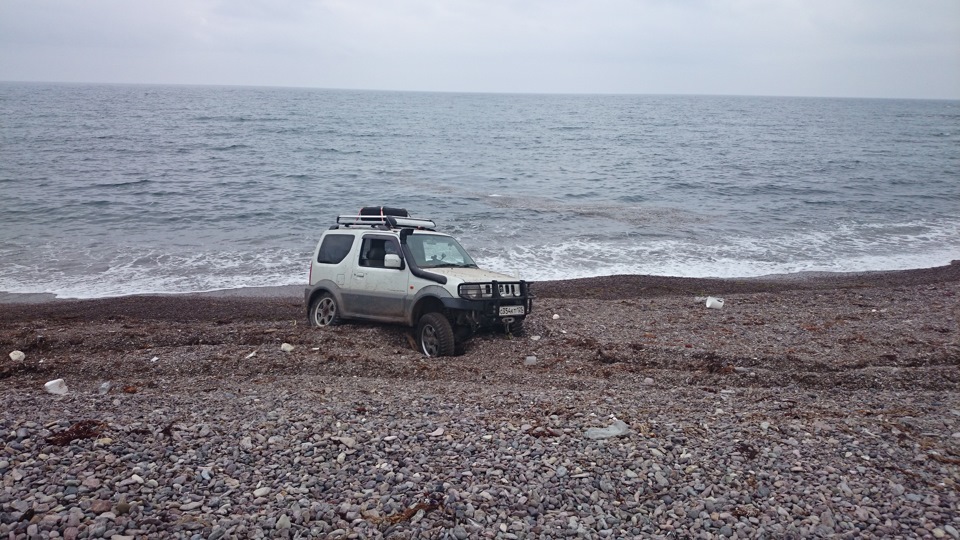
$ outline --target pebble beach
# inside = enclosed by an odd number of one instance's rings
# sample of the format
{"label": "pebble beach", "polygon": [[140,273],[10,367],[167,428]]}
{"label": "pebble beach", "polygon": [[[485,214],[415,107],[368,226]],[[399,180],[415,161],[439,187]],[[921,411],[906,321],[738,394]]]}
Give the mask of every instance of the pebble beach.
{"label": "pebble beach", "polygon": [[[461,356],[428,360],[413,350],[408,329],[352,322],[325,329],[308,328],[301,296],[283,294],[215,294],[25,301],[9,294],[0,305],[0,538],[188,538],[960,538],[960,262],[943,267],[893,272],[785,276],[739,280],[620,276],[537,283],[534,310],[521,335],[483,334],[472,339]],[[43,383],[63,378],[67,393],[48,394]],[[723,298],[721,309],[707,309],[706,297]]]}

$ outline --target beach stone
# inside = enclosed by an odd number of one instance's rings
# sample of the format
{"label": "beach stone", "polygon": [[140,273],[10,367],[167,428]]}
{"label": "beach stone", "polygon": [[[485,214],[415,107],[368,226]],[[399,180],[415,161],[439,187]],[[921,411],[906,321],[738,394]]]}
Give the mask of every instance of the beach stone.
{"label": "beach stone", "polygon": [[63,379],[57,379],[46,382],[44,386],[45,391],[51,394],[58,395],[64,395],[68,393],[68,389],[66,384]]}
{"label": "beach stone", "polygon": [[253,495],[258,498],[263,497],[264,497],[271,492],[271,488],[267,487],[262,487],[255,490],[254,489]]}
{"label": "beach stone", "polygon": [[9,357],[12,361],[17,362],[21,362],[25,360],[26,354],[19,350],[15,350],[9,353]]}
{"label": "beach stone", "polygon": [[629,429],[626,423],[620,420],[615,420],[610,426],[603,428],[590,428],[585,431],[584,436],[590,439],[604,439],[622,436],[627,433]]}
{"label": "beach stone", "polygon": [[294,350],[294,346],[288,343],[283,343],[281,346],[281,351],[288,353],[293,351]]}

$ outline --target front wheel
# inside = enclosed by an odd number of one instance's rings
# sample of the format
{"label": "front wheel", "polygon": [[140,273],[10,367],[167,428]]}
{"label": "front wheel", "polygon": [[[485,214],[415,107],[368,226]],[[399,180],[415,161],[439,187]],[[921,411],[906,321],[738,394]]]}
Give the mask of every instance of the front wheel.
{"label": "front wheel", "polygon": [[331,326],[338,324],[340,320],[338,306],[334,297],[329,293],[324,293],[313,300],[309,310],[309,321],[311,325],[316,327]]}
{"label": "front wheel", "polygon": [[424,315],[420,318],[417,329],[417,340],[422,352],[428,357],[443,356],[453,356],[455,352],[455,340],[452,327],[448,319],[440,313],[432,312]]}
{"label": "front wheel", "polygon": [[505,333],[511,336],[524,336],[524,327],[523,323],[524,319],[518,319],[513,322],[506,325],[505,329]]}

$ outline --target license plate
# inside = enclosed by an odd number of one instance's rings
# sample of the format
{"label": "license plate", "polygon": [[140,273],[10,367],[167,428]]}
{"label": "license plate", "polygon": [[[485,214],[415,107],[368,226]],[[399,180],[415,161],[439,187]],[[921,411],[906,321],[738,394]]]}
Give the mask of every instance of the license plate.
{"label": "license plate", "polygon": [[520,305],[518,306],[501,306],[499,309],[499,316],[504,316],[525,315],[525,306]]}

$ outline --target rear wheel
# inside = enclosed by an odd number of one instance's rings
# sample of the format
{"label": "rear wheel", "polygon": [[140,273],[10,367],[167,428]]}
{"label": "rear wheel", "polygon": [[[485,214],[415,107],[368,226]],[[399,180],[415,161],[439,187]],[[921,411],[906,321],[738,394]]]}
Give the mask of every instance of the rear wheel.
{"label": "rear wheel", "polygon": [[427,357],[444,356],[453,356],[455,352],[455,340],[452,327],[448,319],[439,312],[430,312],[420,318],[417,329],[417,340],[421,350]]}
{"label": "rear wheel", "polygon": [[316,327],[331,326],[338,324],[340,320],[338,305],[334,297],[329,293],[324,293],[313,300],[309,310],[309,321],[311,325]]}

